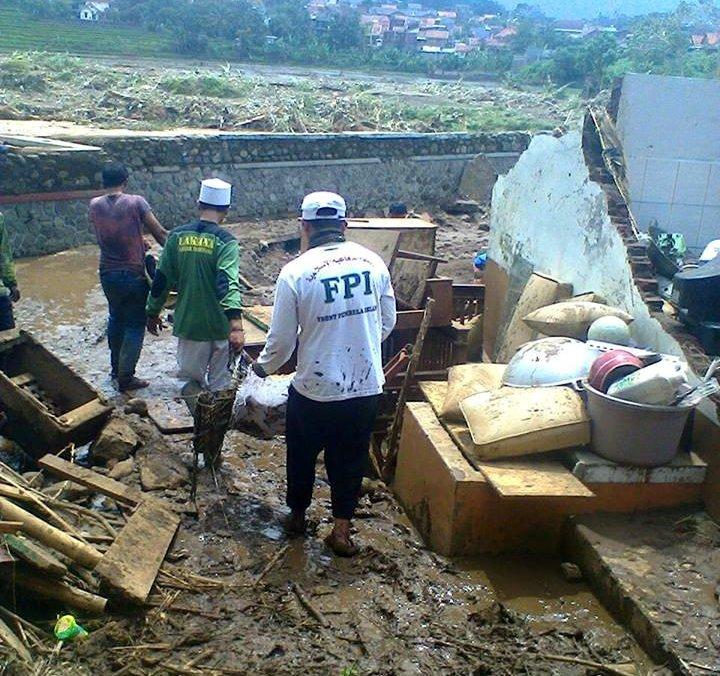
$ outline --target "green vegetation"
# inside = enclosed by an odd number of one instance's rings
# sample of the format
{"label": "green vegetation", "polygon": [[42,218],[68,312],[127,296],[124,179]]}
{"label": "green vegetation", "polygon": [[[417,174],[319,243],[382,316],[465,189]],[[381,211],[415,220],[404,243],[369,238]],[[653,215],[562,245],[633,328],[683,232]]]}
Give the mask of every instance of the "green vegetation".
{"label": "green vegetation", "polygon": [[628,27],[629,36],[619,43],[613,34],[601,33],[588,39],[575,40],[559,39],[548,23],[522,23],[513,48],[519,54],[531,46],[553,50],[551,57],[527,66],[511,76],[515,82],[539,84],[551,82],[556,85],[575,84],[583,87],[587,93],[592,94],[612,83],[613,79],[628,72],[634,72],[697,77],[720,77],[720,52],[694,50],[690,49],[690,35],[696,32],[704,33],[708,26],[720,25],[720,10],[712,3],[701,0],[695,3],[682,2],[674,13],[666,14],[655,14],[635,19]]}
{"label": "green vegetation", "polygon": [[[591,96],[610,84],[614,78],[630,71],[702,77],[720,77],[720,51],[690,50],[690,35],[720,25],[720,10],[709,0],[681,3],[675,12],[621,20],[621,40],[612,32],[599,32],[590,38],[571,39],[556,31],[552,21],[529,10],[528,5],[520,4],[513,13],[517,34],[508,49],[476,49],[464,57],[452,53],[437,57],[391,47],[373,48],[361,28],[359,11],[331,12],[313,21],[303,3],[296,0],[264,0],[262,9],[253,0],[115,0],[102,21],[95,24],[74,20],[75,0],[2,0],[0,11],[0,51],[30,49],[79,53],[149,56],[176,54],[206,58],[371,69],[429,74],[486,74],[504,77],[512,83],[559,86],[574,85]],[[223,88],[222,81],[192,83],[193,89],[209,96],[230,98],[242,92]],[[20,74],[5,86],[42,89],[43,83],[31,74]],[[179,94],[189,93],[188,84],[177,81],[161,83],[166,91]],[[518,57],[522,59],[532,52],[541,53],[541,59],[519,68],[513,67]],[[475,0],[478,9],[495,7],[492,0]],[[454,0],[432,0],[439,6],[451,6]]]}
{"label": "green vegetation", "polygon": [[559,98],[548,92],[528,92],[460,83],[433,83],[420,79],[415,82],[393,81],[391,77],[345,80],[334,77],[329,81],[317,73],[274,81],[273,77],[250,77],[230,65],[201,67],[188,71],[158,66],[151,68],[128,65],[105,65],[90,58],[32,52],[0,57],[0,85],[3,89],[2,116],[12,119],[43,118],[111,128],[158,129],[189,127],[288,132],[397,131],[441,132],[454,131],[536,130],[554,128],[579,108],[579,101],[573,97]]}
{"label": "green vegetation", "polygon": [[69,52],[79,54],[108,54],[150,56],[168,55],[172,53],[172,44],[169,37],[161,33],[154,34],[142,28],[113,25],[103,23],[91,24],[77,20],[41,19],[29,13],[12,0],[1,0],[0,5],[0,52],[10,52],[18,50],[34,50],[41,49],[51,52]]}
{"label": "green vegetation", "polygon": [[248,92],[252,87],[246,83],[239,84],[217,75],[180,75],[164,77],[159,83],[159,88],[174,94],[204,96],[220,98],[237,98]]}

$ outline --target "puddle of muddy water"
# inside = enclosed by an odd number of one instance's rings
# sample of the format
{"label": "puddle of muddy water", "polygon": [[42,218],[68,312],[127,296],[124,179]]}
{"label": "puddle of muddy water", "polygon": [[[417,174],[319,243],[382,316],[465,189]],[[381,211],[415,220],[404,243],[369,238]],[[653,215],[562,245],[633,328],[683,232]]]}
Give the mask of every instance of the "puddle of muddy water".
{"label": "puddle of muddy water", "polygon": [[104,303],[97,274],[98,258],[98,249],[92,245],[50,255],[16,261],[18,281],[23,297],[16,310],[18,324],[30,331],[48,331],[57,326],[79,326],[84,324],[90,315],[103,309]]}

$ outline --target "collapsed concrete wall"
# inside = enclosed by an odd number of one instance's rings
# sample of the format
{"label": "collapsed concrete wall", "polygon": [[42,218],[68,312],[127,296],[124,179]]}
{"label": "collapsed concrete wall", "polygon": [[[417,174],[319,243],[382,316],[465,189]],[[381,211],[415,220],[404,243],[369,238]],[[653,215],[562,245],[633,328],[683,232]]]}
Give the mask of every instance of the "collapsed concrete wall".
{"label": "collapsed concrete wall", "polygon": [[489,256],[510,278],[510,292],[506,301],[505,320],[514,304],[512,289],[522,288],[533,271],[573,285],[574,293],[595,292],[633,316],[632,335],[639,345],[669,354],[683,355],[680,344],[663,329],[658,321],[653,318],[636,285],[623,238],[611,221],[605,194],[599,184],[592,181],[584,158],[581,132],[573,131],[559,138],[548,135],[537,135],[507,175],[499,177],[493,191],[489,248]]}
{"label": "collapsed concrete wall", "polygon": [[720,231],[720,84],[717,80],[640,74],[628,74],[623,80],[617,109],[617,128],[626,159],[632,211],[639,225],[645,231],[654,219],[662,229],[684,234],[688,248],[698,252],[711,240],[718,238]]}
{"label": "collapsed concrete wall", "polygon": [[82,143],[95,145],[97,150],[71,154],[31,149],[0,156],[0,208],[5,214],[11,239],[19,256],[53,252],[92,240],[87,223],[87,202],[100,187],[100,169],[109,158],[125,162],[133,169],[130,188],[145,195],[162,222],[169,228],[193,218],[199,180],[217,175],[235,184],[235,202],[229,218],[283,216],[294,213],[304,193],[318,189],[334,190],[346,195],[352,212],[387,207],[391,201],[402,200],[414,207],[432,207],[456,194],[466,163],[481,154],[512,163],[528,145],[528,135],[520,133],[390,134],[347,133],[343,134],[223,134],[173,135],[164,134],[83,136]]}

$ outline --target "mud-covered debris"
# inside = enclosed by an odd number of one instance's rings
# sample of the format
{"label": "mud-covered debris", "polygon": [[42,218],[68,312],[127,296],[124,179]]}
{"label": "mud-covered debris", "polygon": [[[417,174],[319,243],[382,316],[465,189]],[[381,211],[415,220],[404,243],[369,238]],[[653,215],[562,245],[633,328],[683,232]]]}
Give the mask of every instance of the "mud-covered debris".
{"label": "mud-covered debris", "polygon": [[581,581],[583,578],[582,572],[576,564],[568,562],[563,562],[560,566],[563,576],[567,581],[574,582]]}
{"label": "mud-covered debris", "polygon": [[92,490],[86,486],[77,483],[70,480],[64,480],[49,485],[43,489],[43,493],[56,499],[58,498],[71,501],[78,501],[86,498],[91,495]]}
{"label": "mud-covered debris", "polygon": [[117,480],[120,480],[132,474],[135,466],[135,461],[133,457],[130,457],[125,460],[117,462],[108,474],[109,478]]}
{"label": "mud-covered debris", "polygon": [[100,464],[107,464],[111,461],[117,461],[124,460],[130,456],[139,444],[140,440],[135,432],[125,421],[118,418],[112,418],[105,426],[96,440],[91,447],[91,452],[94,462]]}
{"label": "mud-covered debris", "polygon": [[123,411],[127,414],[136,414],[142,417],[148,417],[148,404],[144,399],[140,398],[130,398],[127,402]]}
{"label": "mud-covered debris", "polygon": [[164,451],[151,451],[138,458],[140,470],[140,479],[143,489],[148,491],[177,488],[186,484],[189,480],[189,471],[186,465],[174,454]]}

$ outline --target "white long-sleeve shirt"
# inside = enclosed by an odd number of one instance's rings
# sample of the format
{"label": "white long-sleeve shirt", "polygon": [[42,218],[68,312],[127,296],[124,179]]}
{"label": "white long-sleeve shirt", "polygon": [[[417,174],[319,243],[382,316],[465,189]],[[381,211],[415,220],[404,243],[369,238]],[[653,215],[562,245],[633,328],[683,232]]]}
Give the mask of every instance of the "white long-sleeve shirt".
{"label": "white long-sleeve shirt", "polygon": [[268,374],[274,373],[287,362],[298,344],[297,371],[292,384],[300,394],[317,401],[335,401],[380,394],[384,384],[381,356],[381,342],[387,338],[396,323],[396,303],[388,269],[379,256],[356,243],[342,242],[314,247],[286,265],[278,277],[271,325],[265,346],[257,361]]}

